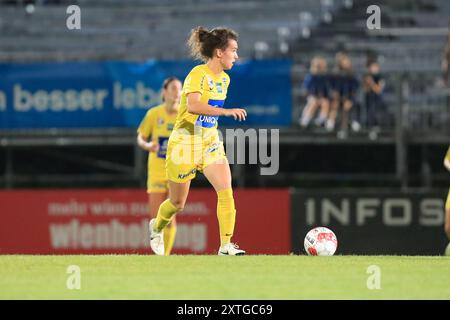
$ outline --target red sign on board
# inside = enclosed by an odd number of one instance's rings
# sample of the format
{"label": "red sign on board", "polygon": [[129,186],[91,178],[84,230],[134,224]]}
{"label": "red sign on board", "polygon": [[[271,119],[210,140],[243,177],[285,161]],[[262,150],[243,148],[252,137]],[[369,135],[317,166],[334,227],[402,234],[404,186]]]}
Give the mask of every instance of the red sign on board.
{"label": "red sign on board", "polygon": [[[0,254],[81,254],[130,253],[144,254],[150,253],[148,231],[148,217],[147,196],[145,191],[136,189],[116,190],[60,190],[6,191],[0,192],[0,211],[2,222],[0,226]],[[290,239],[289,194],[287,189],[236,189],[234,193],[237,212],[235,234],[232,241],[237,243],[250,254],[287,254],[291,251]],[[216,254],[219,244],[219,231],[216,212],[217,201],[216,194],[212,189],[192,189],[183,212],[177,215],[178,227],[173,254]]]}

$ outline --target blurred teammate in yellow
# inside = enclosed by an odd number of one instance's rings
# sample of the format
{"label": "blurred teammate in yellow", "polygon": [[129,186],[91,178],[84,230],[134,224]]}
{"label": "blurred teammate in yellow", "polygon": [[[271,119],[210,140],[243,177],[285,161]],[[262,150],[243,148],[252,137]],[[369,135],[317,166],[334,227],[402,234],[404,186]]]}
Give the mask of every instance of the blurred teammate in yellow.
{"label": "blurred teammate in yellow", "polygon": [[[138,129],[137,143],[143,149],[149,152],[148,161],[147,192],[149,195],[149,209],[151,218],[156,217],[160,205],[168,196],[168,183],[166,174],[165,163],[168,142],[170,134],[174,127],[176,118],[178,112],[182,86],[181,81],[174,77],[166,79],[163,84],[162,91],[163,104],[152,108],[147,112]],[[176,230],[176,222],[175,219],[166,227],[164,235],[165,248],[164,255],[170,255],[175,240]]]}
{"label": "blurred teammate in yellow", "polygon": [[219,224],[220,242],[219,255],[242,255],[246,253],[230,241],[234,231],[236,210],[233,196],[230,167],[225,154],[223,144],[219,139],[217,124],[219,116],[229,116],[241,121],[246,119],[246,110],[237,108],[231,109],[223,108],[231,78],[223,71],[231,69],[238,58],[237,52],[238,48],[237,35],[233,30],[222,28],[208,30],[202,27],[192,30],[188,43],[193,57],[201,59],[206,62],[193,68],[184,81],[179,110],[175,126],[169,140],[166,161],[166,170],[169,183],[169,199],[163,202],[159,208],[157,218],[150,221],[151,239],[151,247],[156,254],[163,255],[165,245],[164,236],[166,227],[173,219],[176,213],[183,209],[189,192],[190,182],[196,175],[197,171],[202,171],[217,193],[217,215]]}
{"label": "blurred teammate in yellow", "polygon": [[[449,240],[450,240],[450,188],[449,191],[446,202],[445,207],[445,231]],[[449,148],[446,155],[444,159],[444,165],[450,172],[450,146]],[[446,255],[450,257],[450,243],[449,243],[446,249]]]}

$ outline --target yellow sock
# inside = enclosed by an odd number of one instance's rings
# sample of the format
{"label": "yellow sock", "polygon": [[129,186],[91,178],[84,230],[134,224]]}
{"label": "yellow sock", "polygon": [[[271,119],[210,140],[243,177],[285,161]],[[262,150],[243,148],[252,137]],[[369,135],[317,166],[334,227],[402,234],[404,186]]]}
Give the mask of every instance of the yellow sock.
{"label": "yellow sock", "polygon": [[169,224],[172,218],[177,212],[178,211],[176,207],[171,203],[169,199],[167,199],[160,205],[156,219],[156,222],[154,227],[155,231],[160,232],[164,229],[167,224]]}
{"label": "yellow sock", "polygon": [[175,241],[176,232],[177,228],[174,219],[165,227],[164,232],[164,238],[165,254],[166,256],[170,255],[172,249]]}
{"label": "yellow sock", "polygon": [[235,223],[235,219],[236,213],[232,189],[228,188],[217,192],[218,196],[217,213],[219,224],[220,235],[221,245],[229,243],[233,234]]}

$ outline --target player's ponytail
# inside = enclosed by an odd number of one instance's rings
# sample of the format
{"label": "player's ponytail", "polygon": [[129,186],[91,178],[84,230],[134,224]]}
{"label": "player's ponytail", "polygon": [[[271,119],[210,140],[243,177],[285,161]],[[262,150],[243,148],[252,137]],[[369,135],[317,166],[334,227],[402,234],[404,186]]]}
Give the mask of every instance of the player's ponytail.
{"label": "player's ponytail", "polygon": [[207,40],[209,35],[209,31],[206,28],[202,27],[198,27],[193,31],[196,32],[198,37],[199,43],[203,43]]}
{"label": "player's ponytail", "polygon": [[200,26],[192,30],[190,36],[188,40],[188,44],[192,57],[206,62],[209,59],[213,57],[215,49],[225,49],[228,45],[228,40],[232,39],[237,41],[238,37],[237,33],[231,29],[223,28],[216,28],[209,30]]}

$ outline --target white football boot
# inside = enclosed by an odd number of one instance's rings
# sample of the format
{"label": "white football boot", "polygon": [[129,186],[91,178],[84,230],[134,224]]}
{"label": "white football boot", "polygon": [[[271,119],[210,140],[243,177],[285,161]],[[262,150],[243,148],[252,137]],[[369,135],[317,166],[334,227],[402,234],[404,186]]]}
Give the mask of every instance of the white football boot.
{"label": "white football boot", "polygon": [[219,248],[218,255],[245,255],[245,251],[240,249],[239,248],[236,244],[232,243],[229,243],[224,245]]}
{"label": "white football boot", "polygon": [[150,244],[151,248],[156,255],[164,255],[165,250],[164,249],[164,242],[163,231],[159,232],[154,231],[153,227],[155,222],[156,222],[156,219],[152,219],[149,223],[150,239]]}

